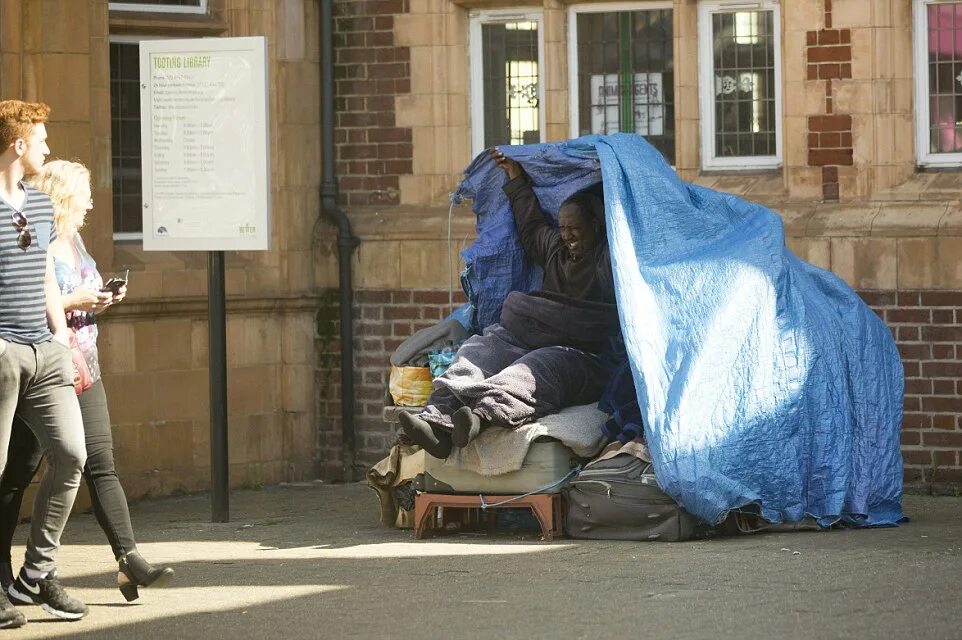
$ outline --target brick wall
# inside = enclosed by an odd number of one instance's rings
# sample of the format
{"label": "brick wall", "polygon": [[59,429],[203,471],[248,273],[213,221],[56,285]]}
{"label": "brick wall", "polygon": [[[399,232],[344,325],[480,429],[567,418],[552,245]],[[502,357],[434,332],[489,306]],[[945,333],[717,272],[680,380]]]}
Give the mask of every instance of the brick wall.
{"label": "brick wall", "polygon": [[823,201],[838,201],[840,197],[838,166],[852,166],[854,151],[851,115],[837,113],[835,102],[835,92],[838,81],[852,79],[852,35],[850,29],[833,29],[832,0],[824,0],[823,15],[825,28],[806,32],[806,48],[807,80],[825,80],[825,115],[809,115],[808,120],[808,164],[812,167],[821,167],[822,197]]}
{"label": "brick wall", "polygon": [[[402,291],[362,290],[355,293],[355,442],[358,467],[365,469],[382,458],[394,443],[395,432],[382,421],[382,410],[385,404],[390,366],[389,358],[396,348],[416,331],[434,325],[450,313],[448,291],[424,290]],[[318,323],[321,378],[318,413],[320,420],[318,455],[321,477],[340,479],[340,451],[341,435],[339,370],[337,366],[340,353],[336,301],[323,314],[328,319]],[[455,308],[466,301],[463,293],[455,291],[453,296]]]}
{"label": "brick wall", "polygon": [[896,336],[905,369],[905,411],[902,440],[907,482],[962,483],[962,358],[962,291],[890,291],[886,292],[863,292],[863,296],[892,329]]}
{"label": "brick wall", "polygon": [[[862,297],[892,329],[902,355],[906,378],[905,415],[902,437],[906,481],[911,483],[962,484],[962,291],[861,291]],[[390,355],[403,340],[417,330],[432,325],[449,313],[448,292],[423,290],[409,291],[368,290],[356,292],[356,427],[357,459],[359,467],[369,466],[384,456],[394,441],[395,433],[380,420],[387,386]],[[331,382],[322,388],[318,413],[321,423],[318,451],[322,478],[340,478],[340,420],[337,328],[335,319],[321,330],[323,376]],[[461,304],[464,295],[456,292],[455,305]],[[331,318],[337,318],[336,306],[327,315]]]}
{"label": "brick wall", "polygon": [[337,172],[341,203],[348,205],[392,205],[400,202],[399,176],[413,173],[412,129],[396,126],[395,96],[410,93],[410,47],[395,46],[394,27],[395,15],[409,12],[408,0],[336,0],[335,36],[336,128]]}

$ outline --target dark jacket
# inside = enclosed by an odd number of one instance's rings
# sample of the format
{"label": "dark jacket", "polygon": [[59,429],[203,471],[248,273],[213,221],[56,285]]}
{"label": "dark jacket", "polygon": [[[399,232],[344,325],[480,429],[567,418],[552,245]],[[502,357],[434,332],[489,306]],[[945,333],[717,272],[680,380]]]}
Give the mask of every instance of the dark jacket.
{"label": "dark jacket", "polygon": [[503,188],[511,205],[521,242],[529,258],[544,269],[543,290],[561,294],[576,299],[614,304],[615,297],[608,245],[604,235],[599,236],[599,243],[590,253],[576,260],[562,240],[559,231],[550,225],[525,174],[509,181]]}

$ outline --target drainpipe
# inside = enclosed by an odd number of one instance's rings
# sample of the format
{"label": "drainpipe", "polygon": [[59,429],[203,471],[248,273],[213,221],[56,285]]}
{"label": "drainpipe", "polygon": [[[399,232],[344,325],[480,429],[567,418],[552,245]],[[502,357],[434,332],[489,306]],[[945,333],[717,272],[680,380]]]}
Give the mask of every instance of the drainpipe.
{"label": "drainpipe", "polygon": [[321,214],[338,228],[340,344],[342,454],[343,482],[353,482],[355,459],[354,401],[353,293],[351,256],[360,241],[353,233],[349,219],[337,204],[337,184],[335,178],[334,108],[335,92],[333,75],[334,67],[333,24],[333,0],[321,0],[320,27],[322,174],[321,195]]}

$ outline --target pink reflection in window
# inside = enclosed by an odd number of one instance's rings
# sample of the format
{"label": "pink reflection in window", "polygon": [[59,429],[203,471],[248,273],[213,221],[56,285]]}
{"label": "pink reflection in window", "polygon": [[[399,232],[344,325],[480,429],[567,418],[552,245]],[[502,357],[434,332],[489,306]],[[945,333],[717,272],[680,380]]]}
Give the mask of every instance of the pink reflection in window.
{"label": "pink reflection in window", "polygon": [[956,152],[962,150],[962,129],[959,125],[959,116],[962,111],[962,2],[931,5],[927,6],[928,64],[930,107],[930,151],[934,153]]}

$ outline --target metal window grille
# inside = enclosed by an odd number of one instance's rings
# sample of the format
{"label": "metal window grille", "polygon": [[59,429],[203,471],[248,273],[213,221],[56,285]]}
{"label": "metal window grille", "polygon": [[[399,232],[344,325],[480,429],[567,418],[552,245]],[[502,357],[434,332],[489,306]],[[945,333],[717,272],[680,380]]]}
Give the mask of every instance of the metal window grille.
{"label": "metal window grille", "polygon": [[481,25],[482,53],[484,144],[485,148],[502,144],[532,144],[540,141],[538,22],[521,20],[501,23],[489,23]]}
{"label": "metal window grille", "polygon": [[675,114],[672,9],[657,9],[595,13],[578,13],[577,20],[578,125],[580,135],[595,133],[635,132],[642,135],[663,154],[669,163],[675,163]]}
{"label": "metal window grille", "polygon": [[776,103],[775,28],[773,10],[715,12],[711,16],[712,31],[715,126],[715,158],[776,156]]}
{"label": "metal window grille", "polygon": [[929,153],[950,153],[962,151],[962,2],[931,4],[926,7],[926,31],[929,113]]}
{"label": "metal window grille", "polygon": [[136,42],[111,42],[109,46],[110,58],[110,86],[112,153],[112,177],[114,233],[142,232],[142,192],[140,110],[139,47]]}

